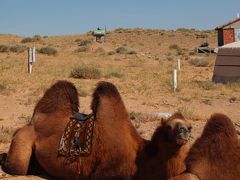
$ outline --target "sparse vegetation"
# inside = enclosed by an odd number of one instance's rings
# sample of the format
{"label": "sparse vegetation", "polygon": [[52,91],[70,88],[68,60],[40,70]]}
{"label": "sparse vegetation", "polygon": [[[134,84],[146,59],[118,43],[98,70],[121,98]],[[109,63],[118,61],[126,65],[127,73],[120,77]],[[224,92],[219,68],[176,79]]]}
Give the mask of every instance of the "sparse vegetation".
{"label": "sparse vegetation", "polygon": [[39,53],[43,54],[52,55],[56,55],[57,54],[57,50],[55,48],[51,47],[47,46],[49,47],[43,47],[38,50]]}
{"label": "sparse vegetation", "polygon": [[79,53],[80,52],[86,52],[90,49],[88,47],[84,46],[82,47],[81,47],[75,50],[75,52]]}
{"label": "sparse vegetation", "polygon": [[106,54],[110,55],[114,55],[116,53],[114,51],[110,51]]}
{"label": "sparse vegetation", "polygon": [[73,68],[73,69],[70,74],[70,77],[82,79],[99,79],[102,75],[102,74],[100,70],[92,66],[82,65],[84,66],[81,66]]}
{"label": "sparse vegetation", "polygon": [[3,84],[0,84],[0,93],[6,89],[6,85],[5,87]]}
{"label": "sparse vegetation", "polygon": [[178,112],[179,112],[187,119],[196,120],[200,120],[206,118],[201,116],[196,112],[193,110],[195,109],[191,109],[193,108],[187,106],[183,106],[183,107],[178,108]]}
{"label": "sparse vegetation", "polygon": [[24,52],[27,48],[26,46],[21,45],[17,45],[15,46],[11,46],[10,49],[11,52],[20,53]]}
{"label": "sparse vegetation", "polygon": [[207,105],[212,105],[212,100],[208,99],[203,99],[202,102],[203,103]]}
{"label": "sparse vegetation", "polygon": [[198,39],[199,38],[208,38],[208,35],[206,34],[196,34],[196,38]]}
{"label": "sparse vegetation", "polygon": [[127,53],[133,55],[136,54],[138,53],[135,51],[135,50],[132,50]]}
{"label": "sparse vegetation", "polygon": [[198,67],[205,67],[209,66],[209,61],[201,59],[195,58],[193,59],[192,59],[188,62],[192,65]]}
{"label": "sparse vegetation", "polygon": [[240,82],[237,82],[233,83],[229,83],[225,84],[226,88],[229,89],[233,90],[234,91],[238,91],[240,88]]}
{"label": "sparse vegetation", "polygon": [[5,45],[0,45],[0,52],[8,52],[10,47]]}
{"label": "sparse vegetation", "polygon": [[169,46],[169,49],[173,49],[177,50],[181,48],[176,44],[173,44]]}
{"label": "sparse vegetation", "polygon": [[18,117],[19,120],[24,122],[26,124],[30,123],[32,117],[30,116],[26,116],[22,114],[22,115]]}
{"label": "sparse vegetation", "polygon": [[0,45],[0,52],[4,53],[5,52],[9,52],[20,53],[24,52],[27,48],[26,46],[20,45],[10,46],[4,45]]}
{"label": "sparse vegetation", "polygon": [[39,41],[43,38],[39,35],[34,35],[32,39],[33,39],[34,42]]}
{"label": "sparse vegetation", "polygon": [[100,47],[96,49],[95,52],[96,53],[100,54],[101,55],[105,55],[106,54],[105,50],[101,47]]}
{"label": "sparse vegetation", "polygon": [[109,71],[105,73],[104,76],[106,78],[116,77],[117,78],[121,78],[125,75],[121,72],[115,71]]}
{"label": "sparse vegetation", "polygon": [[78,46],[87,46],[91,44],[91,42],[92,41],[88,40],[77,39],[74,41],[78,43]]}
{"label": "sparse vegetation", "polygon": [[27,38],[22,39],[21,43],[25,43],[34,42],[33,38],[29,37],[25,37]]}
{"label": "sparse vegetation", "polygon": [[1,126],[0,129],[0,143],[9,143],[11,140],[12,136],[15,131],[15,129],[8,127]]}
{"label": "sparse vegetation", "polygon": [[205,90],[212,90],[216,88],[216,84],[214,82],[210,81],[198,81],[197,83],[200,89],[201,88]]}
{"label": "sparse vegetation", "polygon": [[21,42],[22,43],[27,43],[40,41],[42,38],[40,35],[35,35],[32,37],[27,37],[22,39]]}
{"label": "sparse vegetation", "polygon": [[116,50],[117,53],[120,54],[124,54],[128,52],[126,51],[128,51],[126,47],[120,46],[122,47],[118,47]]}
{"label": "sparse vegetation", "polygon": [[229,102],[232,103],[236,102],[237,98],[238,97],[232,96],[229,98]]}

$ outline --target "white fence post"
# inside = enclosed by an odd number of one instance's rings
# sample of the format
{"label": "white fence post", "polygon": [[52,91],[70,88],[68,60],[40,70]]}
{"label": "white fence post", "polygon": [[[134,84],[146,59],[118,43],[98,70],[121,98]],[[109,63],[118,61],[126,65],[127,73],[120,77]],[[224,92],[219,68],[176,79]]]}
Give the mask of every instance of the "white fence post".
{"label": "white fence post", "polygon": [[177,87],[177,69],[174,69],[173,72],[173,88],[175,94]]}
{"label": "white fence post", "polygon": [[31,74],[32,72],[33,56],[32,49],[33,48],[29,48],[28,51],[28,73]]}
{"label": "white fence post", "polygon": [[32,49],[32,60],[34,64],[36,60],[35,57],[35,45]]}
{"label": "white fence post", "polygon": [[177,70],[180,71],[181,67],[180,59],[177,59]]}

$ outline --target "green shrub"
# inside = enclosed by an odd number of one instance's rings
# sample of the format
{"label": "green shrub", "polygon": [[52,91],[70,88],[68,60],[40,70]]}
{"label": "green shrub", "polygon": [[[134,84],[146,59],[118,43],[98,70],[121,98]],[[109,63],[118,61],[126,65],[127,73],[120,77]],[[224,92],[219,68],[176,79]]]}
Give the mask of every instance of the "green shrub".
{"label": "green shrub", "polygon": [[43,38],[39,35],[34,35],[32,39],[33,39],[34,42],[39,41]]}
{"label": "green shrub", "polygon": [[101,71],[96,68],[92,66],[87,66],[86,65],[82,66],[76,67],[71,71],[70,76],[70,77],[82,79],[99,79],[102,75]]}
{"label": "green shrub", "polygon": [[0,45],[0,52],[9,52],[10,47],[6,45]]}
{"label": "green shrub", "polygon": [[23,39],[22,38],[21,43],[25,43],[34,42],[34,39],[30,37],[27,37]]}
{"label": "green shrub", "polygon": [[[35,42],[39,41],[43,38],[39,35],[35,35],[32,37],[27,37],[21,40],[21,43],[24,43]],[[45,37],[46,37],[46,36],[45,35]]]}
{"label": "green shrub", "polygon": [[57,54],[57,50],[55,48],[49,47],[43,47],[39,49],[38,52],[43,54],[52,55],[56,55]]}
{"label": "green shrub", "polygon": [[169,49],[173,49],[177,50],[181,48],[176,44],[173,44],[169,46]]}
{"label": "green shrub", "polygon": [[198,67],[205,67],[209,66],[209,61],[205,60],[203,60],[195,58],[196,59],[191,59],[189,62],[190,64],[195,66]]}
{"label": "green shrub", "polygon": [[10,49],[11,52],[20,53],[24,52],[27,48],[26,46],[20,45],[14,45],[16,46],[11,46]]}
{"label": "green shrub", "polygon": [[117,47],[116,52],[120,54],[124,54],[128,52],[126,51],[128,51],[126,47],[122,47],[122,46],[118,48]]}

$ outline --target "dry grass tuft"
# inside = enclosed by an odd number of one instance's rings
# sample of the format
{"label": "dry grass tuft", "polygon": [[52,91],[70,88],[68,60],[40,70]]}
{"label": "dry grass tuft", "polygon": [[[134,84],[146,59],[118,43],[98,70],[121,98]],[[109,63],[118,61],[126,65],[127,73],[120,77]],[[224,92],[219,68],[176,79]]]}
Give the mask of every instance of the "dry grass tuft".
{"label": "dry grass tuft", "polygon": [[85,65],[76,67],[71,71],[70,76],[71,77],[81,79],[98,79],[102,77],[102,72],[98,69],[93,66],[90,66]]}
{"label": "dry grass tuft", "polygon": [[208,67],[209,65],[209,61],[208,60],[204,60],[196,58],[193,59],[192,58],[189,62],[191,66],[192,65],[198,67]]}
{"label": "dry grass tuft", "polygon": [[39,49],[38,52],[42,54],[52,55],[56,55],[57,54],[57,50],[55,48],[51,47],[43,47]]}
{"label": "dry grass tuft", "polygon": [[10,142],[15,131],[15,129],[8,127],[1,126],[0,129],[0,143],[8,143]]}
{"label": "dry grass tuft", "polygon": [[202,116],[196,112],[196,111],[191,108],[187,106],[183,106],[179,108],[178,107],[178,112],[180,112],[186,119],[193,120],[197,120],[195,121],[200,120],[201,120],[205,118],[206,117]]}

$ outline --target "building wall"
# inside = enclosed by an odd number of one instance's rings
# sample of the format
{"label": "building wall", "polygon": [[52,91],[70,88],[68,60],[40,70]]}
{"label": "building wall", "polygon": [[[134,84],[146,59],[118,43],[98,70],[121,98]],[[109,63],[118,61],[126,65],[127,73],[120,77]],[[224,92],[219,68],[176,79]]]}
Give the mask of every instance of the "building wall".
{"label": "building wall", "polygon": [[240,29],[240,21],[238,21],[234,23],[224,27],[223,29],[230,29],[228,28]]}
{"label": "building wall", "polygon": [[235,42],[235,36],[234,29],[232,28],[228,29],[224,29],[223,31],[223,35],[224,45],[227,44],[234,42]]}
{"label": "building wall", "polygon": [[234,42],[239,41],[240,41],[240,20],[236,22],[222,28],[223,29],[218,29],[218,46],[220,46]]}
{"label": "building wall", "polygon": [[235,40],[236,42],[240,42],[240,27],[238,30],[236,27],[235,32]]}

